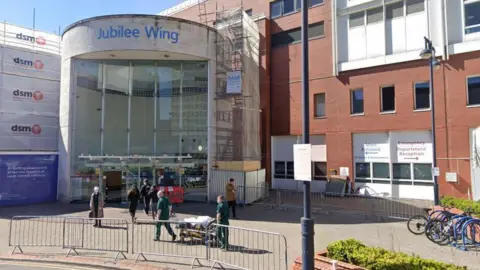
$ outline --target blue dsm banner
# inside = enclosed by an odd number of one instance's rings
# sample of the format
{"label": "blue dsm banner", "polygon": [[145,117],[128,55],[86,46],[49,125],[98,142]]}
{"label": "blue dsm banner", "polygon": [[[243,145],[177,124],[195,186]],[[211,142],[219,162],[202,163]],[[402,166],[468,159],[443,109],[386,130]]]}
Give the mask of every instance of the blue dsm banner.
{"label": "blue dsm banner", "polygon": [[0,206],[29,204],[55,201],[57,196],[58,164],[58,155],[36,155],[12,154],[10,155],[0,155]]}

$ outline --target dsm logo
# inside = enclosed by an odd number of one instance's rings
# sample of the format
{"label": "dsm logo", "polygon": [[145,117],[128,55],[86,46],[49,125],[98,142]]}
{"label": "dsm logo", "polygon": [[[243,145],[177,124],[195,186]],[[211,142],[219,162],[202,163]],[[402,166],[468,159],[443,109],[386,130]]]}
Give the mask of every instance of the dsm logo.
{"label": "dsm logo", "polygon": [[18,65],[28,67],[32,67],[38,70],[42,70],[44,67],[44,63],[40,60],[36,60],[34,61],[30,60],[26,60],[19,57],[15,57],[13,61]]}
{"label": "dsm logo", "polygon": [[17,134],[29,134],[38,135],[40,134],[42,130],[40,126],[38,125],[15,125],[11,126],[11,131]]}
{"label": "dsm logo", "polygon": [[22,40],[27,41],[33,43],[35,43],[42,46],[46,45],[46,40],[45,38],[41,36],[37,36],[37,37],[26,35],[21,33],[17,33],[19,34],[16,34],[16,38]]}
{"label": "dsm logo", "polygon": [[44,96],[44,94],[40,91],[33,91],[35,92],[27,91],[22,91],[18,89],[14,91],[13,92],[13,97],[16,99],[32,99],[35,101],[39,101],[43,100]]}

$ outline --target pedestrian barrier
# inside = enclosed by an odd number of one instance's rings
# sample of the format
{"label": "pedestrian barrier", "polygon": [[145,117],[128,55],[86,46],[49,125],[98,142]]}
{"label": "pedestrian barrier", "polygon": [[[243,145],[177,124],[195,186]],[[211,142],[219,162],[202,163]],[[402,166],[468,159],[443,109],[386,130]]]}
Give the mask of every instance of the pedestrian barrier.
{"label": "pedestrian barrier", "polygon": [[[191,268],[196,264],[202,266],[202,260],[213,263],[211,267],[218,266],[222,267],[227,266],[243,269],[267,270],[272,269],[288,269],[286,238],[280,234],[250,229],[215,224],[215,218],[206,223],[195,223],[183,221],[138,220],[129,227],[128,221],[121,219],[112,219],[104,218],[98,219],[70,216],[15,216],[10,220],[9,241],[9,246],[14,248],[12,255],[17,250],[23,253],[22,247],[57,247],[69,250],[66,256],[70,256],[72,252],[78,255],[77,250],[84,250],[116,252],[115,260],[129,252],[129,241],[132,241],[131,253],[136,255],[135,263],[141,258],[147,260],[146,255],[171,257],[192,259]],[[175,239],[168,233],[167,224],[170,228]],[[128,237],[131,229],[131,238]]]}
{"label": "pedestrian barrier", "polygon": [[[190,223],[168,220],[170,221],[150,220],[137,220],[132,227],[132,234],[133,240],[132,249],[132,253],[137,255],[135,262],[141,257],[145,260],[147,255],[170,257],[187,258],[192,258],[192,268],[196,263],[202,266],[200,259],[207,259],[207,240],[206,233],[208,228],[202,226],[192,227]],[[174,243],[172,236],[167,232],[167,227],[171,228],[171,232],[177,237]],[[157,229],[159,234],[157,236]]]}
{"label": "pedestrian barrier", "polygon": [[243,205],[261,205],[268,209],[272,209],[278,206],[279,198],[278,199],[279,194],[276,190],[270,189],[265,185],[261,185],[257,187],[239,186],[237,188],[237,200],[238,204]]}
{"label": "pedestrian barrier", "polygon": [[264,270],[273,269],[277,270],[282,269],[288,269],[287,252],[287,244],[286,239],[283,235],[275,233],[217,224],[211,224],[209,231],[214,231],[216,235],[208,234],[209,237],[215,237],[208,239],[216,245],[209,246],[208,258],[213,264],[211,269],[218,265],[224,269],[224,265],[242,269],[260,269]]}
{"label": "pedestrian barrier", "polygon": [[9,235],[9,247],[14,247],[12,254],[14,254],[17,249],[22,253],[23,253],[22,247],[63,247],[63,241],[64,237],[62,228],[65,217],[51,216],[15,216],[10,220]]}
{"label": "pedestrian barrier", "polygon": [[121,219],[110,219],[106,218],[98,219],[94,218],[72,217],[66,217],[63,222],[63,233],[64,237],[63,242],[63,248],[69,248],[67,255],[68,256],[73,252],[78,255],[77,249],[116,252],[115,261],[121,254],[125,260],[126,258],[125,253],[128,253],[129,249],[128,246],[129,234],[128,221]]}

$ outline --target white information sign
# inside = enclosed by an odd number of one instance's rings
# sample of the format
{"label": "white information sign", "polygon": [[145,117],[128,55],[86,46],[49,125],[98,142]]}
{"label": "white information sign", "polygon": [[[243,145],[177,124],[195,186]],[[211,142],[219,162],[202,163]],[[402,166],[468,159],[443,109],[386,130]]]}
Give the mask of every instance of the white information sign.
{"label": "white information sign", "polygon": [[419,141],[409,141],[411,142],[403,141],[399,141],[397,144],[397,162],[401,163],[402,162],[414,163],[419,162],[431,162],[432,158],[432,144],[430,143]]}
{"label": "white information sign", "polygon": [[439,167],[432,167],[432,175],[434,176],[438,176],[436,177],[440,176],[440,171]]}
{"label": "white information sign", "polygon": [[241,93],[242,91],[242,76],[241,71],[234,71],[232,72],[227,72],[227,87],[226,92],[229,93]]}
{"label": "white information sign", "polygon": [[349,168],[347,167],[340,167],[340,176],[348,177],[349,175]]}
{"label": "white information sign", "polygon": [[312,150],[311,144],[296,144],[292,147],[294,147],[294,179],[300,181],[312,181],[312,159],[311,148]]}

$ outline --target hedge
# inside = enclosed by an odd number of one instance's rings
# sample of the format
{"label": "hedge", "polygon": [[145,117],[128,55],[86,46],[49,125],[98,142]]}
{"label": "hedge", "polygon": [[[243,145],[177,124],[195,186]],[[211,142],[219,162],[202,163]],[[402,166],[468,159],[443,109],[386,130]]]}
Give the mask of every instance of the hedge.
{"label": "hedge", "polygon": [[365,246],[362,242],[354,239],[346,239],[348,240],[337,241],[328,245],[327,250],[327,257],[334,260],[341,261],[372,270],[454,270],[467,269],[467,268],[439,262],[433,260],[423,259],[416,256],[412,256],[402,253],[393,252],[385,249]]}
{"label": "hedge", "polygon": [[441,199],[441,203],[443,206],[450,207],[454,207],[463,211],[466,211],[470,209],[475,215],[480,215],[480,201],[475,201],[457,198],[450,196],[446,196]]}

